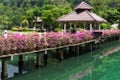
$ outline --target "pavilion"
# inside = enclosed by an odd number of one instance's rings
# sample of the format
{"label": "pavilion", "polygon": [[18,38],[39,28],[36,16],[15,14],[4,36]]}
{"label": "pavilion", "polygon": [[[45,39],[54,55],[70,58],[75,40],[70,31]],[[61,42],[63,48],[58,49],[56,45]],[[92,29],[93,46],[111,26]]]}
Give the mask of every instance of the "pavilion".
{"label": "pavilion", "polygon": [[37,17],[37,19],[32,21],[34,22],[32,23],[38,22],[36,23],[41,23],[43,21],[39,18],[41,17]]}
{"label": "pavilion", "polygon": [[43,27],[43,24],[41,19],[39,18],[41,17],[37,17],[34,21],[33,19],[33,26],[36,28],[39,26]]}
{"label": "pavilion", "polygon": [[[100,24],[100,23],[107,22],[105,19],[97,15],[91,11],[93,8],[93,7],[84,2],[81,2],[80,4],[76,6],[72,12],[57,19],[57,22],[65,24],[64,25],[64,30],[66,33],[66,27],[68,23],[71,28],[72,24],[74,24],[74,28],[76,28],[77,24],[76,26],[76,23],[81,23],[79,22],[84,23],[84,27],[85,29],[85,24],[89,24],[90,28],[89,26],[89,29],[93,29],[91,28],[94,27]],[[100,25],[99,28],[100,30]]]}

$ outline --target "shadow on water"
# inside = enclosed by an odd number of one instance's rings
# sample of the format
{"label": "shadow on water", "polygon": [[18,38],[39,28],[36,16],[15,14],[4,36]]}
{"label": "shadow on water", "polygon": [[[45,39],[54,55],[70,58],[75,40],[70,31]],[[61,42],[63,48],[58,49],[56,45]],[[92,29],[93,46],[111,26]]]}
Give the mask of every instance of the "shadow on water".
{"label": "shadow on water", "polygon": [[[115,47],[118,47],[120,44],[118,41],[113,41],[115,42],[109,42],[104,44],[101,48],[96,50],[92,52],[82,53],[81,54],[77,56],[78,55],[62,60],[64,61],[57,62],[56,59],[52,59],[51,61],[48,61],[48,65],[46,67],[37,69],[34,67],[35,63],[34,61],[34,57],[35,55],[28,56],[28,58],[26,61],[26,56],[23,57],[25,57],[24,59],[25,61],[24,70],[28,72],[27,73],[22,75],[18,75],[12,78],[7,79],[10,80],[99,80],[104,74],[105,76],[105,73],[103,69],[102,72],[97,72],[95,71],[97,67],[100,71],[102,68],[102,66],[101,66],[104,62],[103,63],[104,58],[102,59],[99,58],[103,53],[105,50],[108,50]],[[17,68],[17,64],[17,60],[15,61],[14,59],[14,62],[9,61],[10,66],[11,65],[16,65],[11,68],[8,69],[12,70],[10,72],[12,75],[12,71],[15,69],[16,72]],[[54,54],[55,54],[54,50],[53,53]],[[16,58],[15,55],[14,57]]]}

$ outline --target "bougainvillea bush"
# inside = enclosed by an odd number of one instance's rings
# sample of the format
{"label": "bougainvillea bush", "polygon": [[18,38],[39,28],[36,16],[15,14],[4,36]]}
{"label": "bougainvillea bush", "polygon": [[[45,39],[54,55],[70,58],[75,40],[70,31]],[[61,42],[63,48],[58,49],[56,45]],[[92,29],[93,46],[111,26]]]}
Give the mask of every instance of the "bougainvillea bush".
{"label": "bougainvillea bush", "polygon": [[[45,33],[41,34],[39,33],[25,34],[21,34],[17,33],[8,35],[7,39],[6,37],[5,39],[4,36],[0,36],[0,55],[5,55],[9,54],[9,53],[13,54],[15,53],[26,52],[35,50],[39,50],[47,48],[51,48],[67,45],[75,44],[83,42],[94,39],[94,37],[92,33],[90,31],[86,30],[80,30],[73,34],[69,32],[68,33],[56,32],[50,32],[43,34]],[[102,32],[102,36],[105,36],[103,37],[113,35],[120,34],[120,30],[101,30]],[[7,51],[7,54],[6,53]]]}
{"label": "bougainvillea bush", "polygon": [[107,36],[116,35],[120,34],[120,30],[102,30],[102,35],[103,37]]}
{"label": "bougainvillea bush", "polygon": [[4,38],[2,37],[0,37],[0,55],[2,55],[5,49],[5,47]]}

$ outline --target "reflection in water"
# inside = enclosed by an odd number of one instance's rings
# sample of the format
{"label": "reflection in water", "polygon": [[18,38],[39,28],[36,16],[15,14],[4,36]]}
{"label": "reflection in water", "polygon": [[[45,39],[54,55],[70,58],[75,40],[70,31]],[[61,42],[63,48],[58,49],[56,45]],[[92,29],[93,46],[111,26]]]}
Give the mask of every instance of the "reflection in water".
{"label": "reflection in water", "polygon": [[[10,64],[7,65],[8,73],[8,78],[14,77],[14,74],[17,73],[18,73],[18,67]],[[0,63],[0,73],[1,71],[2,67],[1,66],[1,61]],[[25,73],[27,73],[27,71],[23,71],[23,75]],[[2,74],[0,74],[0,75],[1,75]]]}
{"label": "reflection in water", "polygon": [[[104,51],[104,50],[108,50],[112,48],[113,47],[119,46],[120,45],[119,42],[111,42],[109,43],[108,43],[102,46],[101,49],[94,51],[90,53],[81,54],[78,56],[71,57],[64,60],[55,64],[51,64],[52,62],[48,64],[48,66],[43,68],[37,69],[34,68],[34,63],[30,60],[29,60],[25,62],[25,66],[24,70],[27,70],[28,72],[27,74],[16,76],[13,78],[7,80],[99,80],[101,76],[102,77],[105,73],[103,72],[106,70],[101,70],[104,68],[101,66],[103,63],[103,62],[101,58],[98,57],[101,56]],[[99,70],[99,71],[103,71],[101,73],[99,72],[95,73],[96,69],[97,66]],[[109,64],[104,64],[105,66]],[[34,59],[34,58],[35,57],[31,58]],[[96,75],[98,76],[93,76]],[[107,78],[106,80],[108,80]]]}
{"label": "reflection in water", "polygon": [[87,75],[90,74],[91,77],[92,75],[92,71],[94,67],[92,66],[89,67],[85,69],[87,70],[81,71],[81,72],[76,74],[77,79],[78,78],[82,78]]}

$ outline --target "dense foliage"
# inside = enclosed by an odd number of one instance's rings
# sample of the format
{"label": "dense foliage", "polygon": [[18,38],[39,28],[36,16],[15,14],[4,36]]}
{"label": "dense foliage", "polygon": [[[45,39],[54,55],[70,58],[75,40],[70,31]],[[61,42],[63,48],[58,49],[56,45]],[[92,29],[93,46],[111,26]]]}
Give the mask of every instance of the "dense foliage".
{"label": "dense foliage", "polygon": [[[9,26],[34,26],[32,25],[32,21],[34,18],[35,20],[37,16],[41,17],[41,18],[45,24],[45,26],[58,26],[55,21],[57,18],[72,11],[73,8],[82,1],[84,1],[88,3],[94,7],[94,12],[108,20],[111,23],[119,22],[120,23],[120,5],[120,0],[88,0],[0,0],[0,25],[1,29],[3,27],[7,29],[11,27]],[[25,22],[24,22],[25,20],[29,20]]]}

